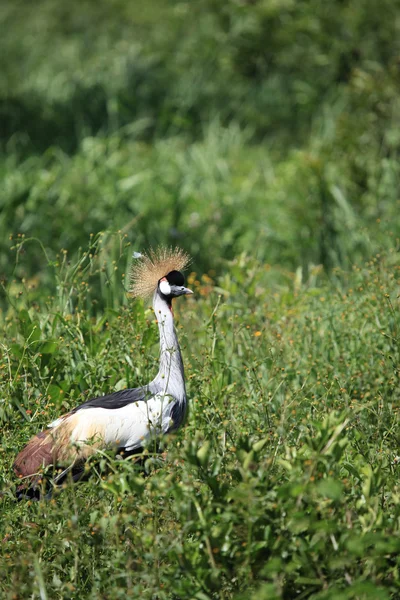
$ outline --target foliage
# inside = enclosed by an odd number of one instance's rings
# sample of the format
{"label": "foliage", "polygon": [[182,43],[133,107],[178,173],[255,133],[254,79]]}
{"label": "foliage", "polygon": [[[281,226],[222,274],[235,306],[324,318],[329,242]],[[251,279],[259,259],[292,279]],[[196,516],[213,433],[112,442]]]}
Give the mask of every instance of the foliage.
{"label": "foliage", "polygon": [[[399,36],[396,2],[352,6],[338,1],[325,6],[318,2],[231,2],[167,3],[157,0],[140,8],[117,0],[97,3],[83,2],[76,12],[50,1],[42,0],[39,9],[31,3],[3,3],[0,12],[5,34],[1,42],[1,139],[4,152],[0,158],[2,181],[0,226],[1,276],[12,277],[13,261],[8,261],[9,234],[40,238],[52,260],[61,248],[73,254],[87,243],[88,234],[121,229],[138,248],[163,241],[182,244],[196,256],[198,270],[218,269],[208,250],[211,244],[217,257],[232,259],[240,253],[257,251],[258,259],[293,269],[321,263],[327,268],[350,265],[375,253],[387,242],[388,232],[398,238],[400,130],[397,69]],[[46,262],[35,252],[27,264],[29,274],[36,271],[40,278]],[[24,19],[17,18],[22,5],[27,12]]]}
{"label": "foliage", "polygon": [[[49,0],[41,0],[40,4],[4,2],[0,9],[3,28],[0,77],[2,81],[0,96],[1,141],[4,152],[0,159],[2,182],[0,229],[0,266],[2,277],[12,277],[13,261],[8,261],[9,234],[40,238],[52,260],[62,247],[72,254],[85,245],[90,233],[122,230],[138,248],[161,242],[182,244],[197,257],[196,269],[220,269],[208,250],[212,246],[216,257],[232,259],[242,252],[252,253],[256,245],[258,259],[294,270],[300,266],[306,271],[311,264],[346,267],[379,251],[390,233],[398,238],[399,182],[398,156],[400,147],[398,67],[398,3],[390,1],[374,7],[364,1],[356,5],[340,2],[247,2],[207,0],[193,4],[155,0],[140,7],[118,0],[81,3],[77,12]],[[46,262],[35,254],[27,264],[29,276],[35,271],[41,279]]]}
{"label": "foliage", "polygon": [[398,87],[397,73],[399,45],[398,1],[385,0],[378,5],[362,0],[356,5],[335,0],[327,5],[314,0],[284,1],[203,0],[194,4],[183,1],[152,0],[139,6],[119,0],[82,1],[76,11],[48,0],[34,4],[25,1],[3,3],[0,14],[3,26],[1,69],[2,121],[5,133],[23,146],[30,143],[41,151],[54,143],[69,151],[76,149],[82,134],[94,134],[103,129],[109,131],[143,118],[148,120],[149,132],[160,134],[185,131],[196,134],[203,123],[217,114],[226,122],[233,118],[257,131],[259,135],[286,129],[287,136],[303,135],[322,103],[352,88],[355,81],[368,83],[375,119],[382,117],[380,80],[387,77],[385,88]]}
{"label": "foliage", "polygon": [[[285,267],[292,271],[299,267],[307,271],[311,264],[321,264],[328,270],[335,266],[346,267],[394,243],[389,237],[399,238],[398,166],[395,159],[383,159],[379,166],[371,161],[363,167],[371,181],[362,193],[357,186],[350,161],[356,157],[350,152],[340,158],[334,142],[316,137],[305,150],[291,152],[287,158],[278,162],[261,147],[248,145],[246,133],[233,124],[227,129],[214,122],[206,129],[203,139],[186,146],[180,138],[158,140],[150,147],[121,134],[84,139],[79,152],[70,158],[58,149],[16,164],[13,158],[4,159],[3,208],[0,220],[0,265],[4,277],[36,277],[51,293],[53,279],[46,279],[46,257],[38,245],[24,246],[25,256],[17,264],[9,259],[9,251],[22,236],[39,238],[53,261],[60,250],[73,254],[86,245],[89,235],[109,229],[126,234],[136,250],[164,241],[185,246],[195,258],[197,270],[207,271],[211,268],[220,272],[219,257],[231,259],[242,252],[255,253],[260,260]],[[115,256],[121,251],[118,243],[108,251]]]}
{"label": "foliage", "polygon": [[[49,502],[15,504],[11,464],[15,449],[58,414],[90,396],[148,381],[157,368],[157,331],[150,311],[139,302],[118,306],[94,317],[91,305],[96,287],[89,282],[104,275],[101,242],[95,240],[77,263],[48,266],[59,283],[59,296],[38,300],[34,291],[13,292],[3,325],[2,396],[1,417],[3,421],[2,468],[1,597],[82,598],[116,597],[171,598],[393,598],[399,594],[398,398],[399,394],[398,288],[399,272],[394,251],[378,257],[348,273],[336,270],[331,282],[316,268],[307,282],[298,276],[287,286],[274,286],[270,271],[253,259],[242,257],[225,266],[225,276],[215,282],[208,276],[188,278],[197,295],[177,305],[179,333],[185,359],[191,407],[187,425],[166,443],[162,456],[145,455],[143,464],[117,460],[106,454],[90,463],[90,480],[62,491]],[[109,285],[118,287],[118,276]]]}
{"label": "foliage", "polygon": [[[7,599],[106,599],[287,600],[381,600],[399,598],[399,304],[400,176],[399,1],[322,3],[315,0],[214,0],[82,1],[75,7],[50,0],[6,2],[0,4],[0,171],[2,182],[0,197],[0,418],[3,436],[0,451],[1,524],[0,597]],[[161,454],[145,453],[138,462],[118,460],[107,451],[89,462],[88,481],[55,492],[51,502],[15,503],[12,460],[28,438],[57,416],[90,397],[148,382],[157,370],[158,336],[149,307],[127,299],[127,275],[133,251],[163,243],[181,245],[195,257],[189,280],[196,296],[175,303],[190,400],[190,414],[186,427],[166,441]]]}

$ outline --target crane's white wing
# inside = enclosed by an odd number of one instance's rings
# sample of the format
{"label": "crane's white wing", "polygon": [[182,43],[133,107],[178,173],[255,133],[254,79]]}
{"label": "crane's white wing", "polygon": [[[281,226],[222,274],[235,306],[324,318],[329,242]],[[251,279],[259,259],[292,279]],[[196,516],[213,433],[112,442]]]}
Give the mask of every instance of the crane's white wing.
{"label": "crane's white wing", "polygon": [[62,437],[68,436],[70,443],[80,444],[94,440],[97,447],[102,446],[106,447],[112,445],[130,451],[145,445],[147,441],[155,436],[168,432],[173,424],[171,418],[172,410],[175,400],[170,395],[157,394],[146,401],[136,401],[116,409],[111,409],[99,407],[89,407],[56,420],[48,426],[53,429],[55,437],[58,437],[58,429],[62,430]]}

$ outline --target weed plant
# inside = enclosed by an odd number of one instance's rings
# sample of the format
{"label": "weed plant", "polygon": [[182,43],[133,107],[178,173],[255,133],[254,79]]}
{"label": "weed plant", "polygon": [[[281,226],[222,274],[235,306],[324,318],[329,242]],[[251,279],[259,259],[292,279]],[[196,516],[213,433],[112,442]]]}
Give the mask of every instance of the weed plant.
{"label": "weed plant", "polygon": [[[61,248],[74,258],[79,248],[84,248],[90,235],[102,230],[119,229],[138,249],[162,242],[184,246],[196,259],[196,267],[204,273],[212,269],[219,273],[225,259],[231,260],[243,252],[252,253],[260,260],[293,271],[300,266],[306,275],[310,264],[321,264],[328,270],[337,266],[347,268],[383,249],[392,247],[400,233],[398,190],[399,172],[396,158],[380,159],[381,147],[369,148],[368,161],[361,167],[369,185],[365,188],[356,184],[361,168],[352,163],[362,150],[356,142],[344,155],[340,129],[330,133],[327,123],[304,149],[293,151],[285,158],[279,158],[263,146],[251,144],[249,132],[234,124],[226,128],[215,120],[205,127],[203,138],[187,145],[182,137],[161,139],[148,146],[120,132],[112,136],[85,138],[78,152],[70,158],[59,149],[50,149],[44,154],[16,164],[13,156],[4,159],[3,209],[0,218],[0,268],[3,279],[38,277],[41,291],[54,292],[54,278],[46,268],[47,260],[56,261]],[[9,258],[9,250],[21,239],[15,236],[38,237],[49,254],[24,247],[25,259],[17,263]],[[121,251],[118,244],[108,250],[114,257]]]}
{"label": "weed plant", "polygon": [[[15,502],[11,462],[22,445],[56,416],[92,396],[147,382],[157,370],[157,330],[151,310],[139,301],[127,301],[119,265],[132,250],[124,237],[116,236],[122,252],[115,264],[103,254],[111,239],[99,235],[74,263],[63,252],[48,268],[57,282],[57,294],[45,299],[34,290],[9,284],[6,312],[2,315],[1,410],[3,433],[1,452],[1,537],[0,586],[2,598],[196,598],[200,600],[219,598],[389,599],[399,597],[400,504],[398,443],[399,391],[398,289],[400,274],[395,249],[348,271],[335,270],[328,281],[322,270],[314,267],[306,281],[298,273],[284,285],[276,282],[269,266],[245,255],[224,265],[224,275],[217,279],[191,272],[189,282],[197,294],[177,305],[177,321],[185,363],[191,410],[186,426],[164,443],[162,455],[146,451],[143,464],[118,460],[107,452],[90,460],[88,481],[75,486],[68,484],[48,502]],[[98,311],[96,294],[100,288],[106,309]],[[17,250],[29,249],[31,243],[23,241]]]}
{"label": "weed plant", "polygon": [[[257,247],[257,259],[293,270],[300,266],[306,271],[310,263],[348,268],[387,247],[389,233],[399,236],[399,207],[400,95],[398,74],[399,34],[398,1],[383,0],[378,6],[362,0],[355,6],[336,0],[327,5],[318,1],[280,2],[205,0],[194,5],[183,1],[151,0],[138,6],[118,0],[83,1],[76,12],[50,0],[35,3],[4,0],[0,8],[3,35],[0,41],[0,170],[2,181],[0,201],[0,277],[12,278],[14,262],[8,259],[9,234],[40,238],[52,261],[62,247],[74,257],[79,247],[85,248],[90,233],[122,229],[138,247],[178,242],[195,256],[202,273],[219,267],[217,258],[232,260],[242,252],[253,253]],[[45,264],[32,255],[27,270],[43,278]],[[52,280],[39,282],[50,293]]]}
{"label": "weed plant", "polygon": [[[4,0],[0,6],[0,287],[0,419],[3,427],[0,454],[0,598],[17,599],[286,600],[395,600],[399,597],[400,503],[399,476],[399,151],[399,1],[348,2],[204,0],[196,3],[165,0],[128,3],[123,0],[81,1],[78,8],[48,0]],[[118,460],[108,450],[89,461],[87,481],[55,492],[52,501],[16,503],[12,460],[30,437],[56,417],[90,397],[147,383],[157,371],[158,333],[150,307],[126,297],[131,252],[163,243],[181,245],[195,257],[189,280],[196,296],[177,302],[176,312],[191,406],[187,424],[156,453],[149,447],[140,462]]]}

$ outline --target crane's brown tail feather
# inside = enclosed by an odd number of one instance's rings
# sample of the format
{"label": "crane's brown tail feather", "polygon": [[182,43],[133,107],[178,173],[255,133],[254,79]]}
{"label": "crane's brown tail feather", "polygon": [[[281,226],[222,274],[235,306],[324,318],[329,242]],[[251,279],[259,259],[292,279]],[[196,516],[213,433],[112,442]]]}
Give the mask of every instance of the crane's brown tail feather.
{"label": "crane's brown tail feather", "polygon": [[40,490],[42,482],[41,470],[53,464],[54,456],[54,439],[49,430],[45,430],[33,437],[18,455],[13,465],[13,468],[16,475],[25,480],[16,488],[16,496],[18,500],[23,498],[30,499],[40,499]]}
{"label": "crane's brown tail feather", "polygon": [[98,432],[98,428],[90,424],[91,428],[86,431],[84,437],[89,438],[89,443],[80,442],[75,444],[71,442],[72,433],[80,416],[67,414],[62,418],[62,422],[55,428],[45,430],[33,437],[18,455],[13,465],[14,472],[20,479],[24,479],[18,487],[16,493],[18,499],[27,498],[37,499],[44,497],[42,493],[47,481],[43,481],[42,472],[48,467],[53,466],[54,472],[63,470],[67,464],[66,477],[55,478],[53,484],[59,486],[66,480],[67,475],[71,470],[73,482],[83,477],[82,465],[88,457],[96,452],[97,448],[103,446],[102,437]]}
{"label": "crane's brown tail feather", "polygon": [[[79,456],[76,448],[69,447],[67,443],[60,446],[60,436],[56,436],[54,431],[47,429],[33,437],[18,455],[13,465],[14,471],[18,477],[25,480],[16,488],[16,496],[18,500],[25,499],[38,500],[49,495],[46,493],[49,487],[49,481],[47,477],[43,478],[42,471],[48,467],[53,466],[55,470],[61,470],[61,466],[57,465],[61,460],[61,464],[69,460],[71,464],[71,468],[66,469],[66,474],[58,480],[56,478],[56,485],[58,486],[63,484],[69,474],[70,469],[72,472],[72,481],[76,481],[83,477],[83,461],[79,460]],[[65,436],[61,436],[61,442],[66,441]]]}
{"label": "crane's brown tail feather", "polygon": [[[29,477],[38,474],[42,469],[52,465],[59,465],[72,464],[78,460],[86,458],[95,451],[95,445],[80,444],[73,444],[71,441],[72,433],[79,420],[79,414],[72,415],[69,413],[62,417],[58,426],[43,431],[33,437],[18,455],[13,465],[14,472],[20,477]],[[91,438],[91,435],[89,431],[84,437]]]}
{"label": "crane's brown tail feather", "polygon": [[26,477],[33,476],[39,473],[41,469],[46,467],[54,463],[55,455],[54,439],[49,430],[45,430],[33,437],[18,455],[13,465],[14,472],[20,477]]}

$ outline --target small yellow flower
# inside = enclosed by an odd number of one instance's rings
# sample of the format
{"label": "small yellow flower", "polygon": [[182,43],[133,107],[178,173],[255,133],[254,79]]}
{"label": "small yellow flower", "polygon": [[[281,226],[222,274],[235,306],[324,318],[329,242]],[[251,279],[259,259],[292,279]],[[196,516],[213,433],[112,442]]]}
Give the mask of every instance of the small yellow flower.
{"label": "small yellow flower", "polygon": [[255,337],[258,337],[262,335],[261,331],[256,331],[254,334]]}

